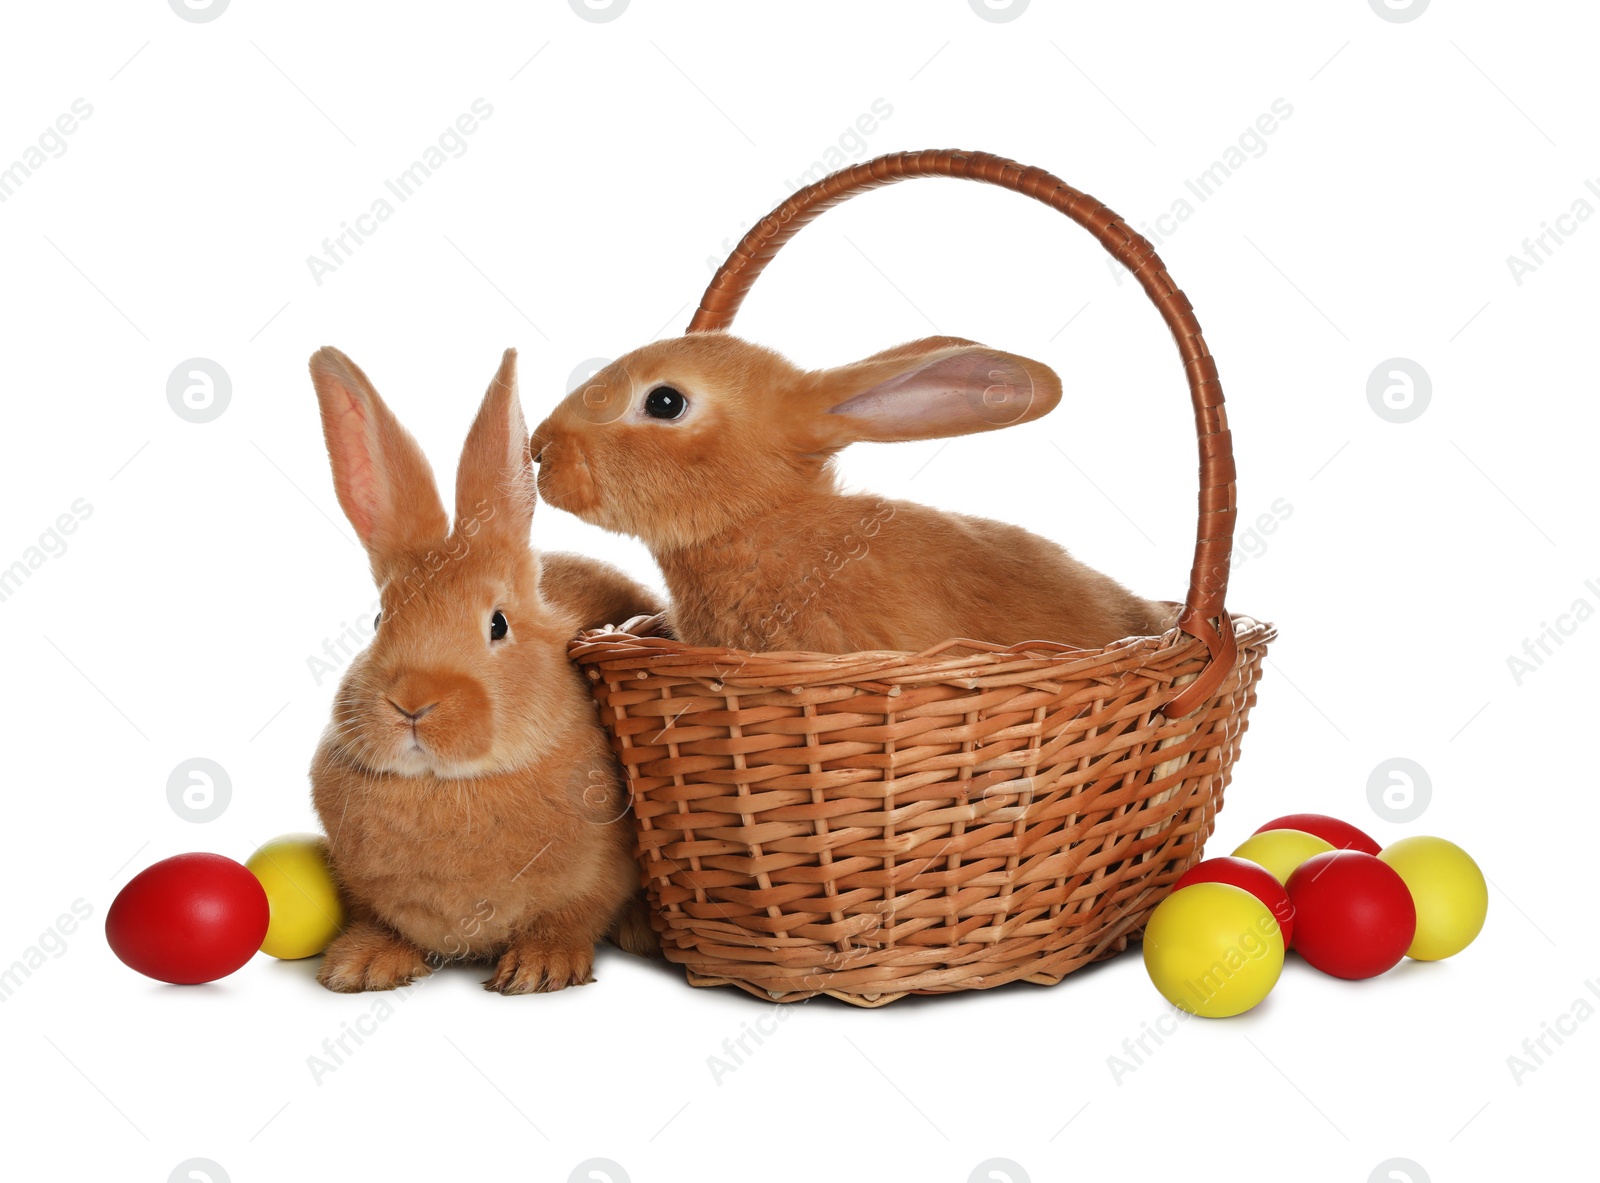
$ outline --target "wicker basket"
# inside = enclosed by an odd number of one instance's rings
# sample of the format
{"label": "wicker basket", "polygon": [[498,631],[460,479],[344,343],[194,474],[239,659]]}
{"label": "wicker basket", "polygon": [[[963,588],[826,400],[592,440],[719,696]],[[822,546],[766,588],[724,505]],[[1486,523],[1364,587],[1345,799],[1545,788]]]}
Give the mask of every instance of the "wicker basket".
{"label": "wicker basket", "polygon": [[869,1007],[910,994],[986,988],[1018,980],[1053,985],[1071,970],[1124,949],[1180,874],[1200,858],[1241,742],[1271,627],[1224,611],[1235,515],[1232,453],[1215,366],[1193,314],[1150,244],[1104,206],[1045,172],[980,152],[932,151],[889,155],[845,169],[801,190],[752,228],[714,278],[689,331],[725,329],[754,279],[785,241],[823,210],[855,193],[912,176],[948,176],[989,182],[1044,201],[1086,228],[1137,277],[1174,334],[1189,382],[1199,437],[1201,489],[1194,568],[1179,625],[1162,636],[1129,638],[1093,651],[1038,640],[1008,647],[955,639],[921,653],[760,653],[693,647],[662,636],[658,616],[583,634],[569,652],[586,675],[630,784],[642,875],[667,958],[685,966],[692,985],[732,984],[764,998],[791,1001],[821,993]]}

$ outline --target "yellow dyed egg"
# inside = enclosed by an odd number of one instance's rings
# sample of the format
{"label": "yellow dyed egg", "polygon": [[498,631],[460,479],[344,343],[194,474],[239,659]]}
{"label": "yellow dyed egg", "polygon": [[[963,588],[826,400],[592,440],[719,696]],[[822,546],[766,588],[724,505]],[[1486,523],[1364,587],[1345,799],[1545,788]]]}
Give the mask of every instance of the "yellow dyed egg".
{"label": "yellow dyed egg", "polygon": [[1284,963],[1284,947],[1280,929],[1270,910],[1253,893],[1230,884],[1203,881],[1176,891],[1158,905],[1145,929],[1142,953],[1147,971],[1160,993],[1176,1007],[1202,1017],[1223,1019],[1249,1010],[1263,1000],[1276,984]]}
{"label": "yellow dyed egg", "polygon": [[1416,910],[1416,933],[1407,953],[1412,959],[1428,961],[1448,958],[1466,948],[1478,935],[1485,921],[1488,899],[1486,880],[1473,858],[1457,845],[1438,837],[1414,836],[1397,841],[1382,850],[1378,857],[1396,871],[1410,890]]}
{"label": "yellow dyed egg", "polygon": [[245,863],[266,891],[270,915],[267,933],[260,949],[273,957],[291,960],[321,954],[345,925],[345,914],[326,856],[326,842],[320,835],[299,833],[280,836],[261,846]]}
{"label": "yellow dyed egg", "polygon": [[1334,846],[1325,840],[1309,833],[1292,829],[1264,831],[1253,835],[1232,852],[1233,856],[1254,862],[1268,870],[1281,884],[1286,884],[1290,876],[1299,865],[1314,855],[1334,850]]}

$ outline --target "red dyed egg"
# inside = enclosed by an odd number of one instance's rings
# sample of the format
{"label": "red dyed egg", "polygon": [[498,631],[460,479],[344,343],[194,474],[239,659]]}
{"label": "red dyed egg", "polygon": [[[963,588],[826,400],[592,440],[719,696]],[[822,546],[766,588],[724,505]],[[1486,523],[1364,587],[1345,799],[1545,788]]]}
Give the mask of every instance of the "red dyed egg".
{"label": "red dyed egg", "polygon": [[1375,856],[1382,850],[1378,843],[1358,828],[1337,818],[1313,813],[1301,813],[1280,817],[1259,827],[1256,833],[1272,830],[1293,829],[1309,833],[1326,841],[1337,850],[1354,850]]}
{"label": "red dyed egg", "polygon": [[108,944],[121,961],[142,974],[172,984],[197,984],[215,980],[237,971],[261,946],[269,923],[268,900],[259,880],[244,865],[215,853],[188,853],[161,860],[138,874],[119,892],[108,911],[105,925]]}
{"label": "red dyed egg", "polygon": [[1333,976],[1349,979],[1363,979],[1382,974],[1400,961],[1415,938],[1416,912],[1411,892],[1397,872],[1376,857],[1359,851],[1340,850],[1312,856],[1299,866],[1290,877],[1286,886],[1297,917],[1297,951],[1312,966]]}
{"label": "red dyed egg", "polygon": [[1254,895],[1267,907],[1278,923],[1286,950],[1291,947],[1295,921],[1295,910],[1286,890],[1273,874],[1258,864],[1242,858],[1232,857],[1219,857],[1202,861],[1184,873],[1174,885],[1174,892],[1195,883],[1218,882],[1240,887]]}

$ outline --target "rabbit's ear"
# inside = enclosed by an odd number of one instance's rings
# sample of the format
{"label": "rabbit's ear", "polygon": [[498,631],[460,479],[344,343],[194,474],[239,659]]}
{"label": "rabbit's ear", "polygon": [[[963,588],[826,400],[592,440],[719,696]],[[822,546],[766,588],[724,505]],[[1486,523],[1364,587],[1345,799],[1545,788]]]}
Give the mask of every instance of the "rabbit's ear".
{"label": "rabbit's ear", "polygon": [[536,499],[536,474],[529,459],[529,434],[518,397],[515,349],[506,349],[498,371],[486,392],[463,449],[456,476],[456,529],[470,536],[483,527],[504,538],[527,542]]}
{"label": "rabbit's ear", "polygon": [[1061,394],[1060,380],[1050,368],[1033,360],[948,337],[935,337],[897,347],[860,362],[812,375],[811,405],[816,409],[815,424],[835,447],[859,440],[886,442],[950,437],[997,429],[1037,419],[1058,405]]}
{"label": "rabbit's ear", "polygon": [[342,352],[326,346],[311,357],[310,370],[319,401],[323,428],[338,500],[374,562],[444,539],[449,525],[429,465],[419,446],[382,400],[363,372]]}

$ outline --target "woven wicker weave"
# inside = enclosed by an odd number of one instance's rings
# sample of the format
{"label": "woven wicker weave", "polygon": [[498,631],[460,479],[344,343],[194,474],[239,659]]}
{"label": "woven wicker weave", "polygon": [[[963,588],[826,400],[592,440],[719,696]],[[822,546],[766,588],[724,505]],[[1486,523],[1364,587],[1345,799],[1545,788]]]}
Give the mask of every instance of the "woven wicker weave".
{"label": "woven wicker weave", "polygon": [[1008,647],[955,639],[922,653],[759,653],[692,647],[662,636],[659,616],[583,634],[569,652],[587,677],[630,784],[642,874],[667,957],[685,966],[692,985],[733,984],[767,999],[796,1000],[823,993],[866,1007],[915,994],[990,987],[1017,980],[1053,984],[1076,967],[1123,950],[1179,875],[1200,858],[1236,758],[1272,627],[1224,611],[1235,512],[1231,445],[1216,370],[1189,306],[1150,245],[1108,209],[1047,173],[982,153],[942,151],[890,155],[849,168],[803,189],[751,229],[713,280],[689,331],[726,328],[752,282],[783,243],[822,210],[859,191],[913,176],[946,176],[987,181],[1043,200],[1090,230],[1139,280],[1169,324],[1185,364],[1200,438],[1201,510],[1189,594],[1175,630],[1087,651],[1041,640]]}

